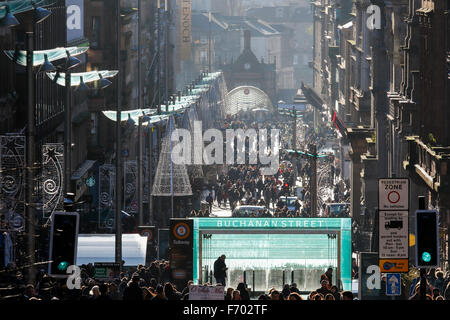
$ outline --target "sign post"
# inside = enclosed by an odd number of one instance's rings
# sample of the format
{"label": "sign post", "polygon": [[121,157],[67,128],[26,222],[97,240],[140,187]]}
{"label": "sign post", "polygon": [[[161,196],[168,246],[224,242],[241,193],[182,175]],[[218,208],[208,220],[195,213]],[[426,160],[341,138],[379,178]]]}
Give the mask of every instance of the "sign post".
{"label": "sign post", "polygon": [[174,283],[178,288],[182,288],[186,286],[187,282],[193,278],[193,220],[189,219],[170,219],[169,248],[169,257],[172,283]]}
{"label": "sign post", "polygon": [[409,263],[409,222],[408,218],[409,206],[409,178],[399,178],[387,179],[379,179],[378,203],[379,209],[379,265],[381,273],[407,273],[409,270],[408,261]]}
{"label": "sign post", "polygon": [[378,253],[360,252],[359,255],[359,265],[358,292],[358,300],[382,300],[381,280],[381,276],[380,269],[378,265]]}

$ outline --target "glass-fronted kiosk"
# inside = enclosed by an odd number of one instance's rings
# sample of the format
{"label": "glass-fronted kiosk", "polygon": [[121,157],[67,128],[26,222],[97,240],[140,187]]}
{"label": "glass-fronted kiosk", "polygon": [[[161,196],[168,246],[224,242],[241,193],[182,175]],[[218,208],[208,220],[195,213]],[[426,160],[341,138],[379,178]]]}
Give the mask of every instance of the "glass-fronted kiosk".
{"label": "glass-fronted kiosk", "polygon": [[213,266],[216,259],[222,254],[226,254],[226,263],[228,268],[226,286],[236,288],[238,283],[246,282],[250,290],[256,292],[266,292],[273,287],[281,290],[284,284],[296,283],[299,290],[305,292],[314,290],[320,287],[320,277],[329,267],[333,267],[333,284],[337,284],[345,290],[351,290],[351,219],[347,218],[194,218],[194,283],[216,283],[213,274]]}

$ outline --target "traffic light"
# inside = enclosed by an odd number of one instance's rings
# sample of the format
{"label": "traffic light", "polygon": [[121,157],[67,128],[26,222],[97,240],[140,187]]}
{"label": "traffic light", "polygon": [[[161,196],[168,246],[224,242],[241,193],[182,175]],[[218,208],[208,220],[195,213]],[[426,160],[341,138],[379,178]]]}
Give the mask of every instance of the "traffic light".
{"label": "traffic light", "polygon": [[284,182],[283,185],[283,190],[285,195],[288,195],[289,193],[289,184],[288,182]]}
{"label": "traffic light", "polygon": [[433,210],[417,210],[416,213],[415,229],[416,237],[416,266],[420,268],[439,267],[439,231],[438,227],[439,215],[437,211]]}
{"label": "traffic light", "polygon": [[79,218],[78,213],[55,212],[53,216],[50,237],[50,247],[49,260],[52,261],[49,265],[48,273],[53,276],[66,275],[67,268],[71,265],[75,265],[76,263],[77,242]]}

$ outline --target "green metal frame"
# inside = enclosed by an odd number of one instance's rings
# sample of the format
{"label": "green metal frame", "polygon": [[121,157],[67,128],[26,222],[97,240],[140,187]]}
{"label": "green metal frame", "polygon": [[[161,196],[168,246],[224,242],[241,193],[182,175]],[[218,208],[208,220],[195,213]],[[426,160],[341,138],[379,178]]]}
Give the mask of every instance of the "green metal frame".
{"label": "green metal frame", "polygon": [[338,235],[338,259],[339,263],[338,268],[338,277],[342,282],[343,290],[351,290],[352,279],[351,278],[351,250],[352,246],[351,237],[351,218],[193,218],[194,222],[194,247],[193,252],[194,262],[193,266],[194,272],[194,282],[197,283],[201,277],[201,238],[203,233],[224,233],[231,234],[235,233],[262,234],[269,233],[314,234],[322,234],[333,233]]}

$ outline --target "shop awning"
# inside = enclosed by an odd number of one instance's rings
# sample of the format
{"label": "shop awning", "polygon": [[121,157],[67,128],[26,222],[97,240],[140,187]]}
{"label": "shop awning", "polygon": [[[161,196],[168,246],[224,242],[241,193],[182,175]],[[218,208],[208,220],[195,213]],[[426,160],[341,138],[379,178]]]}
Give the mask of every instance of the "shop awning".
{"label": "shop awning", "polygon": [[321,111],[324,109],[324,105],[326,105],[325,103],[317,92],[311,87],[303,82],[301,88],[306,98],[313,107]]}

